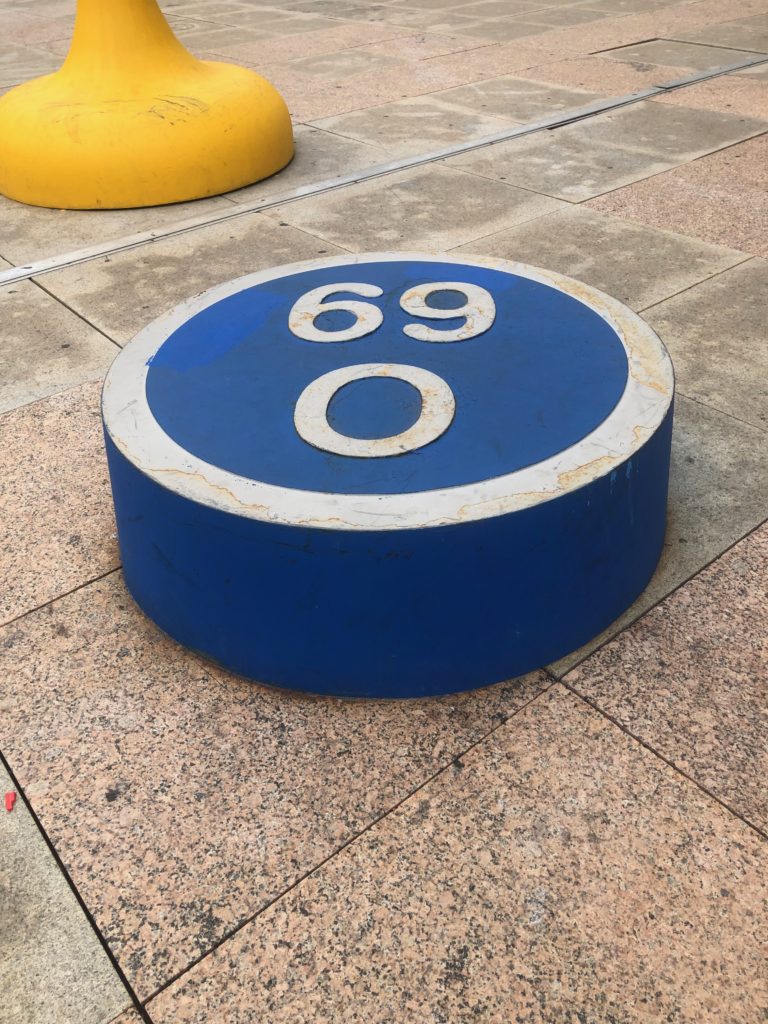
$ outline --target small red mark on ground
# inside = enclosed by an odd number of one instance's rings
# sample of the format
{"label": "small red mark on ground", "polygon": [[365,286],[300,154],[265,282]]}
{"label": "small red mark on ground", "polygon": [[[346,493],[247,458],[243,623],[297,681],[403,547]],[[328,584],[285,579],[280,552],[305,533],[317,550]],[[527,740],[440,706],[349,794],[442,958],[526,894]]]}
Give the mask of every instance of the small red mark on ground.
{"label": "small red mark on ground", "polygon": [[12,811],[18,795],[14,792],[5,792],[5,808],[8,813]]}

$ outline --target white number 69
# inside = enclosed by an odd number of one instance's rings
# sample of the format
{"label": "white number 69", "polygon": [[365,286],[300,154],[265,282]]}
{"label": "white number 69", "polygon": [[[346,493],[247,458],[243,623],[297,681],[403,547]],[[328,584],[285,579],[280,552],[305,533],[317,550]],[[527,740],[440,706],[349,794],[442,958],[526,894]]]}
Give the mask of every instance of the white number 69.
{"label": "white number 69", "polygon": [[[464,318],[464,323],[458,328],[442,329],[418,323],[407,324],[402,330],[406,335],[419,341],[434,342],[454,342],[468,339],[483,333],[491,327],[495,319],[496,311],[494,300],[488,291],[476,285],[458,282],[434,282],[409,288],[400,298],[400,305],[405,312],[424,319],[440,320]],[[345,299],[327,302],[327,296],[344,292],[373,298],[383,295],[383,290],[377,286],[363,283],[335,283],[310,290],[298,299],[289,313],[288,326],[294,335],[304,340],[315,342],[343,342],[361,338],[375,331],[383,321],[383,314],[380,308],[371,303]],[[356,321],[349,327],[333,330],[320,330],[314,322],[321,314],[332,311],[343,311],[353,315]],[[426,301],[430,295],[442,291],[456,292],[464,297],[464,304],[453,308],[440,308],[428,305]]]}

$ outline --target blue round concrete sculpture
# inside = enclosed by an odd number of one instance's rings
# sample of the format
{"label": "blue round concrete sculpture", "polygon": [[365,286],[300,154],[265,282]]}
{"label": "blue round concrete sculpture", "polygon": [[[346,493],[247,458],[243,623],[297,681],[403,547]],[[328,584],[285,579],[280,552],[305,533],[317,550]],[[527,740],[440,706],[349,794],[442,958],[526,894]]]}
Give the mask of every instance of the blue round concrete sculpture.
{"label": "blue round concrete sculpture", "polygon": [[105,434],[126,583],[139,605],[168,634],[238,673],[285,688],[352,697],[416,697],[470,689],[513,677],[561,657],[591,639],[625,610],[650,579],[663,544],[672,418],[673,372],[667,353],[651,329],[625,307],[593,289],[556,274],[496,260],[388,253],[318,260],[250,275],[196,297],[146,328],[114,361],[102,396]]}

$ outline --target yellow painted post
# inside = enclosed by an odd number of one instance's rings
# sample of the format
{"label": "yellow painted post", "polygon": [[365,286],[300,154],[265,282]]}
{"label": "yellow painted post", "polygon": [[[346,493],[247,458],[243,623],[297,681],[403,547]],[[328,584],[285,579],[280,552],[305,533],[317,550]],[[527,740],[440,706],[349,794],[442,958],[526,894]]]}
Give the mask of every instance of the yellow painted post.
{"label": "yellow painted post", "polygon": [[14,199],[37,206],[80,209],[138,207],[171,203],[219,194],[263,179],[284,167],[293,156],[292,126],[284,100],[271,84],[251,70],[228,64],[195,59],[176,38],[154,0],[79,0],[70,52],[60,70],[16,87],[0,98],[0,192]]}

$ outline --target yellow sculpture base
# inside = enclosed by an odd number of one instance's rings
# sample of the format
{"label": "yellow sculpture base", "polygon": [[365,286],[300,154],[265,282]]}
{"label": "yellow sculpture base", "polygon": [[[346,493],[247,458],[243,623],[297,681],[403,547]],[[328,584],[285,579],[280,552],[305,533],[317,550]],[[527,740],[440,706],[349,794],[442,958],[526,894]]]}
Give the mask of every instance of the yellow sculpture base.
{"label": "yellow sculpture base", "polygon": [[0,193],[30,205],[74,209],[119,208],[160,205],[220,194],[268,177],[284,167],[293,156],[292,128],[286,105],[274,87],[254,72],[238,66],[197,60],[178,42],[153,0],[80,0],[72,46],[63,67],[57,72],[15,88],[0,99]]}

